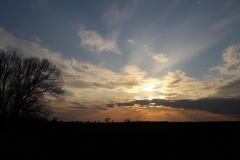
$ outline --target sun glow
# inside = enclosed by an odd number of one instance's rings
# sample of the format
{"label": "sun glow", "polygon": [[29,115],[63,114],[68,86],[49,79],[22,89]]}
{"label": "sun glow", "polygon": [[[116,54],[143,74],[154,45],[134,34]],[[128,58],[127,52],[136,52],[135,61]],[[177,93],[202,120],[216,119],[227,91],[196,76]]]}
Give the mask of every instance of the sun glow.
{"label": "sun glow", "polygon": [[154,98],[151,97],[146,98],[150,101]]}
{"label": "sun glow", "polygon": [[151,84],[146,86],[143,88],[143,91],[150,92],[154,91],[154,88],[157,86],[155,84]]}
{"label": "sun glow", "polygon": [[166,99],[166,97],[162,95],[157,95],[159,96],[149,96],[147,99],[151,101],[153,99]]}

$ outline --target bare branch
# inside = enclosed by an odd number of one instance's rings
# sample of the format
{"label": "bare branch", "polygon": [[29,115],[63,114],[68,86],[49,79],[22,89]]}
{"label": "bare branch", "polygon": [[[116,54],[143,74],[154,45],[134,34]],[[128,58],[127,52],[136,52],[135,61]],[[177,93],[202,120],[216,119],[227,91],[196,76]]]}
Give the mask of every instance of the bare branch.
{"label": "bare branch", "polygon": [[29,57],[27,58],[17,54],[14,52],[4,51],[0,51],[0,114],[5,115],[17,116],[38,117],[43,117],[49,115],[51,112],[50,108],[44,100],[44,93],[48,93],[53,96],[60,101],[63,100],[63,96],[64,90],[62,89],[63,85],[63,80],[61,76],[61,70],[57,68],[54,64],[47,59],[41,59],[34,57]]}

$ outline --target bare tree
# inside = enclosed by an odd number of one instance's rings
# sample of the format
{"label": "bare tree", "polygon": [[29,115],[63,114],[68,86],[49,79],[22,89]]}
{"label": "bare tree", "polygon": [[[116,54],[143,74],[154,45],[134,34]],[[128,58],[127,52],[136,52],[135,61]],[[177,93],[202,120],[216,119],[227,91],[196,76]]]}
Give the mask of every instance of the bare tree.
{"label": "bare tree", "polygon": [[63,97],[64,90],[62,88],[63,84],[63,80],[61,77],[61,70],[57,68],[54,64],[47,59],[42,59],[31,57],[26,58],[20,55],[15,52],[4,51],[0,51],[0,113],[2,116],[25,117],[43,118],[48,116],[52,113],[51,111],[51,107],[48,106],[45,98],[46,94],[53,96],[57,99],[61,101]]}

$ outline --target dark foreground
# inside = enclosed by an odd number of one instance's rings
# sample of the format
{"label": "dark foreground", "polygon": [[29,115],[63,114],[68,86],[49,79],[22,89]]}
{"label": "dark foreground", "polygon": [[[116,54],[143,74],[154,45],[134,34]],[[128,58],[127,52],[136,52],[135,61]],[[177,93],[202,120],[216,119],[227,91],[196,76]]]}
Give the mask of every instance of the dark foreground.
{"label": "dark foreground", "polygon": [[3,126],[0,130],[0,155],[4,159],[61,159],[88,159],[93,158],[98,159],[102,158],[111,159],[156,159],[175,158],[179,159],[183,157],[194,159],[214,159],[218,158],[229,159],[238,159],[240,154],[240,122],[191,122],[182,123],[171,122],[119,123],[63,123],[41,122],[37,122],[20,123],[10,126]]}

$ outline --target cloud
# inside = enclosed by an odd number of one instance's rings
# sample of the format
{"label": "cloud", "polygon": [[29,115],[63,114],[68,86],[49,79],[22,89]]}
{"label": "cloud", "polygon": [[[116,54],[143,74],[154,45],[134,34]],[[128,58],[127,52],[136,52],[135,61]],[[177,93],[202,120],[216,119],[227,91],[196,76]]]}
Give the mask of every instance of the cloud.
{"label": "cloud", "polygon": [[167,62],[168,60],[168,59],[167,55],[163,54],[156,54],[152,52],[147,54],[151,55],[149,56],[153,56],[151,57],[157,61],[155,62]]}
{"label": "cloud", "polygon": [[133,106],[134,104],[135,103],[127,102],[118,102],[120,103],[116,103],[116,105],[121,107],[122,106]]}
{"label": "cloud", "polygon": [[190,77],[185,76],[185,73],[179,70],[178,70],[174,72],[168,72],[168,75],[164,77],[164,80],[168,82],[168,87],[170,88],[174,88],[180,85],[181,83],[193,80],[194,79],[188,78]]}
{"label": "cloud", "polygon": [[0,25],[0,48],[3,49],[7,49],[7,47],[12,46],[12,45],[15,41],[15,37],[13,36],[9,33],[2,27]]}
{"label": "cloud", "polygon": [[[69,77],[70,81],[66,83],[72,87],[83,88],[90,88],[95,89],[102,88],[114,90],[122,90],[126,92],[138,92],[142,88],[145,83],[149,81],[146,77],[146,73],[145,71],[141,71],[137,66],[132,65],[128,65],[124,67],[124,74],[122,75],[111,71],[100,66],[98,66],[88,63],[84,62],[80,62],[74,59],[70,59],[72,60],[68,60],[68,63],[75,68],[79,70],[80,71],[76,74]],[[77,78],[73,78],[74,75]]]}
{"label": "cloud", "polygon": [[222,55],[223,59],[226,63],[220,68],[220,72],[223,74],[230,75],[239,75],[240,71],[240,44],[236,44],[231,46],[226,49],[225,48],[225,52]]}
{"label": "cloud", "polygon": [[147,73],[136,66],[132,65],[128,65],[123,68],[123,74],[119,74],[107,69],[102,67],[99,65],[95,65],[85,62],[80,62],[74,59],[67,59],[69,60],[64,60],[64,64],[65,63],[71,67],[72,72],[68,72],[66,77],[65,78],[66,80],[65,85],[68,87],[74,88],[89,89],[107,89],[113,91],[121,91],[129,93],[137,93],[143,90],[146,86],[154,84],[155,85],[159,84],[159,80],[158,79],[150,78],[147,77]]}
{"label": "cloud", "polygon": [[216,94],[217,96],[224,97],[240,97],[240,92],[239,94],[240,86],[240,77],[234,77],[233,79],[227,80],[224,81],[222,86],[220,87],[219,88],[217,93]]}
{"label": "cloud", "polygon": [[155,99],[149,100],[145,99],[139,100],[130,100],[127,102],[115,102],[119,109],[136,111],[134,112],[140,114],[143,116],[149,115],[152,116],[159,116],[155,119],[159,121],[159,117],[162,117],[163,119],[173,121],[176,117],[177,121],[189,120],[190,121],[205,121],[212,120],[210,121],[219,120],[240,120],[240,108],[238,107],[240,104],[240,99],[236,98],[203,98],[196,100],[187,99],[177,100]]}
{"label": "cloud", "polygon": [[[137,93],[141,93],[141,95],[147,96],[151,91],[152,97],[160,96],[165,96],[174,95],[174,97],[197,98],[213,95],[224,97],[231,92],[231,96],[236,95],[238,86],[238,78],[223,81],[215,79],[201,81],[195,78],[189,77],[182,71],[169,72],[162,78],[153,78],[148,76],[147,72],[134,65],[127,65],[123,67],[122,73],[114,72],[99,65],[94,65],[87,62],[78,61],[75,59],[64,59],[61,53],[53,51],[50,49],[42,46],[43,42],[41,44],[20,39],[15,37],[4,29],[5,28],[0,27],[0,45],[2,49],[7,49],[12,48],[16,49],[25,55],[36,56],[42,58],[48,58],[62,70],[63,77],[65,82],[64,87],[66,91],[67,100],[75,101],[79,100],[82,101],[83,99],[78,93],[85,94],[84,90],[93,90],[100,93],[100,91],[107,90],[112,92],[124,94],[124,92],[136,96]],[[85,99],[87,101],[97,97],[93,95],[88,95],[89,99]],[[232,89],[227,89],[232,87]]]}
{"label": "cloud", "polygon": [[130,42],[128,43],[134,43],[133,39],[130,39],[126,41]]}
{"label": "cloud", "polygon": [[114,108],[115,103],[114,105],[114,103],[110,103],[105,105],[107,106],[105,107]]}
{"label": "cloud", "polygon": [[[215,96],[224,97],[238,97],[240,96],[239,92],[240,86],[240,76],[239,78],[240,70],[240,44],[235,44],[231,46],[230,46],[224,50],[224,52],[222,55],[222,57],[225,63],[222,65],[215,67],[214,67],[209,70],[217,70],[222,74],[220,75],[224,75],[221,79],[221,84],[220,84],[216,93]],[[226,77],[225,75],[229,76],[231,76],[231,78],[230,79],[226,79],[230,77]]]}
{"label": "cloud", "polygon": [[120,51],[116,42],[117,33],[114,32],[109,35],[105,38],[102,38],[96,31],[88,30],[87,30],[82,27],[81,27],[78,33],[81,39],[81,46],[85,47],[90,51],[94,52],[98,52],[99,53],[104,51],[109,52],[113,52],[119,54],[121,54],[121,51]]}
{"label": "cloud", "polygon": [[189,100],[178,100],[174,102],[171,102],[171,105],[169,104],[171,107],[177,108],[194,109],[198,110],[202,110],[214,113],[230,115],[235,115],[239,117],[240,117],[240,108],[238,107],[240,104],[240,99],[230,98],[229,99],[223,98],[203,98],[205,99],[193,100],[195,101]]}
{"label": "cloud", "polygon": [[[144,121],[148,120],[149,121],[187,121],[201,121],[230,120],[240,120],[239,99],[209,98],[211,99],[201,99],[193,101],[188,99],[184,100],[177,100],[173,101],[161,99],[145,100],[133,100],[130,102],[119,102],[119,106],[113,108],[109,107],[97,105],[85,105],[81,106],[83,104],[74,102],[67,104],[68,107],[62,108],[58,105],[60,107],[54,107],[54,110],[58,112],[53,115],[59,117],[65,120],[104,120],[104,118],[110,115],[114,116],[114,121],[123,121],[126,117],[131,119],[131,121],[138,121],[136,120]],[[150,104],[155,103],[154,106]],[[116,105],[114,102],[114,106]],[[85,106],[85,108],[82,107]]]}
{"label": "cloud", "polygon": [[[130,106],[138,105],[146,107],[146,110],[150,108],[162,108],[158,106],[160,106],[171,109],[172,108],[184,109],[189,110],[189,109],[194,110],[200,110],[209,112],[213,113],[229,115],[238,116],[240,119],[240,109],[239,107],[240,103],[240,99],[236,98],[205,98],[196,100],[185,99],[181,100],[177,100],[171,101],[173,100],[159,99],[152,99],[151,101],[147,100],[134,100],[130,102],[129,101]],[[123,103],[118,103],[121,104],[117,106],[124,106],[122,105],[128,106]]]}
{"label": "cloud", "polygon": [[62,63],[63,61],[62,55],[60,53],[56,52],[53,51],[48,48],[41,46],[41,44],[25,40],[19,39],[15,37],[4,29],[4,28],[0,26],[0,48],[5,50],[9,49],[11,50],[15,50],[19,51],[26,56],[36,56],[40,58],[45,58],[49,59],[55,63],[55,64],[60,65],[65,69],[69,68],[70,67],[64,64],[66,63]]}
{"label": "cloud", "polygon": [[66,83],[67,86],[72,88],[93,89],[107,89],[113,91],[121,91],[129,93],[138,93],[145,94],[142,92],[148,92],[150,91],[155,94],[160,93],[167,96],[172,94],[185,96],[198,98],[201,97],[215,94],[220,86],[222,85],[220,80],[214,79],[205,81],[201,81],[197,79],[186,76],[184,72],[180,71],[170,72],[161,79],[147,77],[147,73],[136,66],[132,65],[128,65],[123,68],[123,74],[122,75],[96,65],[84,62],[80,62],[74,59],[67,61],[69,65],[79,70],[78,72],[74,71],[74,75],[70,76]]}
{"label": "cloud", "polygon": [[221,86],[221,82],[217,81],[219,80],[205,81],[201,81],[195,78],[189,77],[185,75],[187,74],[179,70],[178,70],[174,72],[168,72],[168,74],[161,79],[160,83],[165,93],[173,93],[181,95],[186,95],[189,97],[206,97],[209,95],[215,94],[216,93],[218,88]]}
{"label": "cloud", "polygon": [[137,78],[138,78],[142,79],[146,74],[146,72],[145,71],[141,71],[137,66],[132,65],[128,65],[126,66],[125,67],[124,72],[128,74]]}
{"label": "cloud", "polygon": [[39,37],[35,36],[34,35],[34,40],[38,43],[42,43],[42,41]]}
{"label": "cloud", "polygon": [[67,106],[67,108],[76,109],[91,110],[106,110],[108,109],[102,106],[96,105],[85,105],[81,103],[77,102],[71,102],[69,103],[74,105],[75,106],[69,105],[71,106]]}
{"label": "cloud", "polygon": [[127,3],[126,4],[124,7],[120,8],[120,5],[113,5],[109,7],[110,9],[106,11],[102,18],[104,22],[105,22],[107,26],[118,26],[122,24],[131,18],[137,5],[138,4],[134,1],[129,1],[131,2]]}

